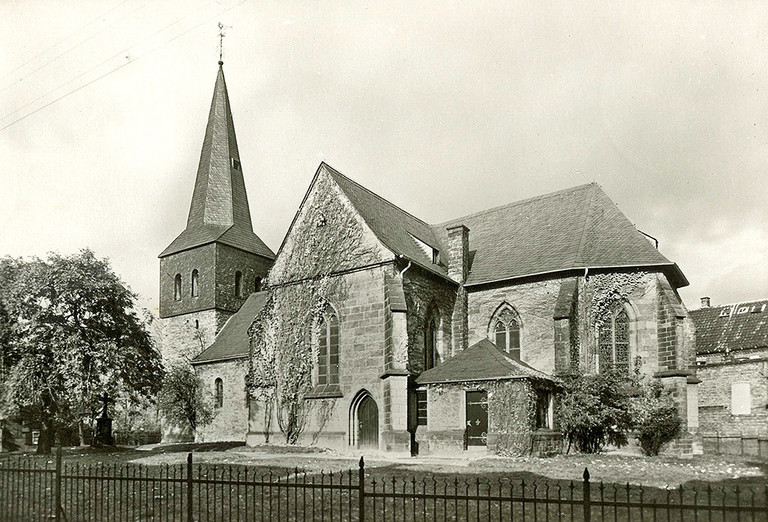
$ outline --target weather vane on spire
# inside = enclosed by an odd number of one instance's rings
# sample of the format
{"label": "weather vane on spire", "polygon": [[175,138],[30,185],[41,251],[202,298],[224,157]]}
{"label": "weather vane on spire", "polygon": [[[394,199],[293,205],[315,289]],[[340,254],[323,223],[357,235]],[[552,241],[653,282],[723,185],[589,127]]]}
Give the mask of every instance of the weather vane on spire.
{"label": "weather vane on spire", "polygon": [[219,34],[218,33],[219,39],[219,65],[223,65],[223,39],[226,35],[225,30],[233,26],[225,26],[222,22],[218,22]]}

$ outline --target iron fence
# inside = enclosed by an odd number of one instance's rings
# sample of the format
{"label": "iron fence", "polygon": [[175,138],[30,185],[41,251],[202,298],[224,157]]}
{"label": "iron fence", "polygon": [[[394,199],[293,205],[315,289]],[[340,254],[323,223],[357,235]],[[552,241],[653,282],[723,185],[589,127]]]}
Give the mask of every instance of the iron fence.
{"label": "iron fence", "polygon": [[389,521],[488,520],[575,521],[608,520],[668,521],[677,520],[768,520],[768,485],[750,487],[701,485],[666,489],[592,482],[585,468],[583,481],[515,480],[505,477],[483,478],[401,475],[386,469],[366,468],[362,457],[356,469],[328,473],[284,468],[267,470],[235,465],[224,466],[193,463],[191,452],[185,464],[156,466],[125,464],[63,464],[60,451],[54,459],[42,461],[34,457],[0,459],[0,520],[62,520],[66,521],[177,520],[186,521],[233,520],[374,520]]}

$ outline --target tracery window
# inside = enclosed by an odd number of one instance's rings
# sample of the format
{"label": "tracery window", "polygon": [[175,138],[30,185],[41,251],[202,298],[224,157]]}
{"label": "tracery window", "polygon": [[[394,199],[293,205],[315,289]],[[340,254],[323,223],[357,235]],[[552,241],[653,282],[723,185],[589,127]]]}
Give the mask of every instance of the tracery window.
{"label": "tracery window", "polygon": [[198,297],[199,293],[198,283],[199,273],[197,269],[193,269],[191,276],[191,297]]}
{"label": "tracery window", "polygon": [[327,306],[319,321],[318,356],[317,385],[335,384],[339,384],[339,321],[335,312],[332,307]]}
{"label": "tracery window", "polygon": [[182,290],[181,291],[182,283],[182,279],[180,274],[176,274],[175,278],[174,279],[174,300],[178,301],[181,300]]}
{"label": "tracery window", "polygon": [[495,319],[495,324],[493,328],[493,336],[494,342],[498,348],[508,353],[514,358],[519,360],[521,355],[520,342],[520,325],[518,320],[512,310],[508,308],[504,308]]}
{"label": "tracery window", "polygon": [[617,370],[623,374],[629,374],[630,368],[630,320],[626,310],[622,306],[618,310],[606,317],[599,329],[598,341],[599,351],[599,371],[606,371],[612,368]]}
{"label": "tracery window", "polygon": [[439,357],[437,349],[437,320],[434,316],[426,321],[424,336],[424,369],[428,370],[434,367],[437,362],[439,362]]}

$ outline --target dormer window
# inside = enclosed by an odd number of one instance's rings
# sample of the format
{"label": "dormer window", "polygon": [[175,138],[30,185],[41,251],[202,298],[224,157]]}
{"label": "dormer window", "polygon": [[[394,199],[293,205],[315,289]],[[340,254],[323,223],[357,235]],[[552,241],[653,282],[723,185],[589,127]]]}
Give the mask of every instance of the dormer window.
{"label": "dormer window", "polygon": [[440,254],[439,250],[435,249],[432,249],[432,263],[435,264],[439,264],[440,262]]}
{"label": "dormer window", "polygon": [[180,301],[181,299],[182,292],[181,288],[182,284],[182,279],[180,274],[176,274],[175,278],[174,279],[174,300],[176,301]]}
{"label": "dormer window", "polygon": [[240,159],[232,158],[231,159],[231,167],[236,170],[241,170],[241,164],[239,160]]}

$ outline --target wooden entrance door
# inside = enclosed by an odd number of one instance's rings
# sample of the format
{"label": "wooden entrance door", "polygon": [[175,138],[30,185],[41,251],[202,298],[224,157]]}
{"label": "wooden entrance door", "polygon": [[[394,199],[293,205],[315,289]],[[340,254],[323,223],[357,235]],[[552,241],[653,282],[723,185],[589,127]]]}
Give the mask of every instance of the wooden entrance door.
{"label": "wooden entrance door", "polygon": [[378,438],[378,409],[376,403],[369,395],[363,398],[358,407],[358,446],[361,448],[367,448],[378,449],[379,445]]}
{"label": "wooden entrance door", "polygon": [[487,399],[487,391],[466,391],[466,420],[467,442],[467,446],[486,446],[487,442],[488,422]]}

